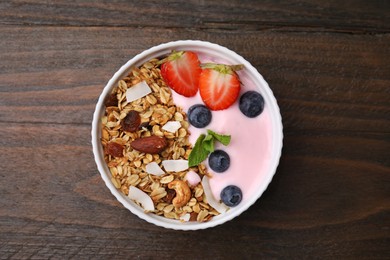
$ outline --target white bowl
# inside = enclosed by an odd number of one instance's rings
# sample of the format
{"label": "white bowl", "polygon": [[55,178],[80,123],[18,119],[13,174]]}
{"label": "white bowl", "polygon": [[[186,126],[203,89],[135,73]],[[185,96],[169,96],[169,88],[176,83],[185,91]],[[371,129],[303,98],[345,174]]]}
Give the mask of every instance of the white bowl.
{"label": "white bowl", "polygon": [[[241,56],[230,50],[217,44],[201,41],[184,40],[171,42],[152,47],[135,56],[120,68],[108,82],[100,96],[93,116],[92,129],[92,142],[94,157],[99,171],[106,185],[114,196],[128,209],[134,214],[150,223],[163,227],[178,230],[195,230],[213,227],[221,224],[234,218],[239,215],[251,206],[263,193],[274,176],[281,155],[283,134],[282,129],[281,115],[275,98],[267,83],[255,68]],[[182,222],[158,216],[152,213],[147,214],[137,205],[119,190],[117,190],[111,181],[111,174],[105,162],[103,150],[101,143],[101,118],[104,114],[104,99],[117,84],[119,80],[126,76],[131,69],[139,66],[153,58],[165,56],[173,50],[189,50],[209,56],[224,60],[230,64],[242,64],[246,67],[244,73],[248,76],[253,83],[257,85],[270,111],[272,128],[272,139],[271,143],[272,155],[268,169],[262,182],[258,184],[257,192],[253,197],[249,199],[225,213],[214,217],[209,222]]]}

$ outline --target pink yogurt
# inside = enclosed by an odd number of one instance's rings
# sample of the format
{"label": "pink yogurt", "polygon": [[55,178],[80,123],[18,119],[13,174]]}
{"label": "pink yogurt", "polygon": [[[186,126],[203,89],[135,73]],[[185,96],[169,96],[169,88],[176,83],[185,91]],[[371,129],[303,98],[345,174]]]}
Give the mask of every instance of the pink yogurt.
{"label": "pink yogurt", "polygon": [[[210,179],[210,186],[213,194],[216,199],[220,199],[220,194],[223,188],[229,185],[235,185],[242,189],[243,197],[241,204],[256,193],[256,188],[262,182],[268,168],[271,157],[271,143],[272,137],[270,113],[265,102],[264,110],[260,115],[254,118],[248,118],[240,111],[237,100],[232,106],[225,110],[217,111],[212,111],[212,120],[210,124],[204,128],[188,127],[191,134],[189,138],[190,142],[194,145],[198,137],[202,134],[207,134],[207,128],[219,134],[231,135],[231,141],[229,145],[225,146],[216,141],[215,149],[220,149],[226,151],[230,157],[230,166],[225,172],[221,173],[213,172],[208,166],[208,158],[204,162],[212,176]],[[199,92],[194,97],[188,98],[180,95],[172,90],[173,99],[176,105],[182,107],[186,113],[192,105],[199,104],[203,104]],[[254,84],[239,72],[241,84],[241,89],[240,96],[245,92],[249,90],[260,91]],[[199,54],[199,58],[202,63],[210,62],[219,63],[225,62],[218,60]]]}

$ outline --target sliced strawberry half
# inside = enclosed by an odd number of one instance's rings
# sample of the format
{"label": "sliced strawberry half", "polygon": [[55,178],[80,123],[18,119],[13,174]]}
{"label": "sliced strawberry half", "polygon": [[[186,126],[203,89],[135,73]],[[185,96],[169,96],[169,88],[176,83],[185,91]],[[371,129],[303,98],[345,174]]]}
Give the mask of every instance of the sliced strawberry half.
{"label": "sliced strawberry half", "polygon": [[225,109],[229,107],[237,100],[241,87],[239,78],[235,71],[243,68],[243,65],[235,65],[231,66],[222,64],[216,64],[208,63],[202,65],[203,70],[200,76],[199,85],[199,89],[201,97],[206,106],[213,110],[221,110]]}
{"label": "sliced strawberry half", "polygon": [[201,71],[200,62],[196,53],[188,51],[182,51],[178,52],[174,52],[161,62],[164,62],[161,66],[161,74],[163,78],[169,87],[179,94],[187,97],[191,97],[195,95],[198,91],[199,79]]}

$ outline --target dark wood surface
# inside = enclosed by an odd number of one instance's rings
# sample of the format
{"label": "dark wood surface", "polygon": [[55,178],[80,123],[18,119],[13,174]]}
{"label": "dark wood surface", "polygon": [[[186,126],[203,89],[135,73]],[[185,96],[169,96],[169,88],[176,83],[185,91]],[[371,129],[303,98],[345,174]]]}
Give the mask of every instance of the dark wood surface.
{"label": "dark wood surface", "polygon": [[[248,259],[277,258],[390,259],[390,1],[103,1],[0,1],[0,259],[92,258],[111,259]],[[139,219],[118,203],[105,186],[94,163],[90,138],[91,122],[95,104],[105,84],[118,68],[137,53],[156,44],[180,39],[200,39],[224,45],[242,55],[257,68],[269,83],[278,101],[283,119],[285,139],[281,161],[274,179],[264,194],[251,208],[235,219],[218,227],[194,232],[166,230]]]}

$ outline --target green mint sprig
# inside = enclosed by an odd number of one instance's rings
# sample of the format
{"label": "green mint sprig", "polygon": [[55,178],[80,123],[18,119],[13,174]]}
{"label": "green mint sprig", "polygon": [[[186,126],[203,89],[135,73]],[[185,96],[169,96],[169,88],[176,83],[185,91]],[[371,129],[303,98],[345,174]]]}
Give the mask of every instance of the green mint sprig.
{"label": "green mint sprig", "polygon": [[197,140],[189,156],[188,162],[189,166],[189,167],[193,167],[204,161],[208,156],[208,155],[214,151],[215,143],[215,141],[219,141],[221,143],[226,146],[230,143],[231,137],[230,135],[225,135],[219,134],[210,130],[207,130],[207,135],[203,134],[200,135]]}
{"label": "green mint sprig", "polygon": [[226,135],[218,134],[210,130],[207,130],[207,133],[212,136],[221,143],[226,146],[229,145],[229,144],[231,140],[231,136],[230,135]]}

